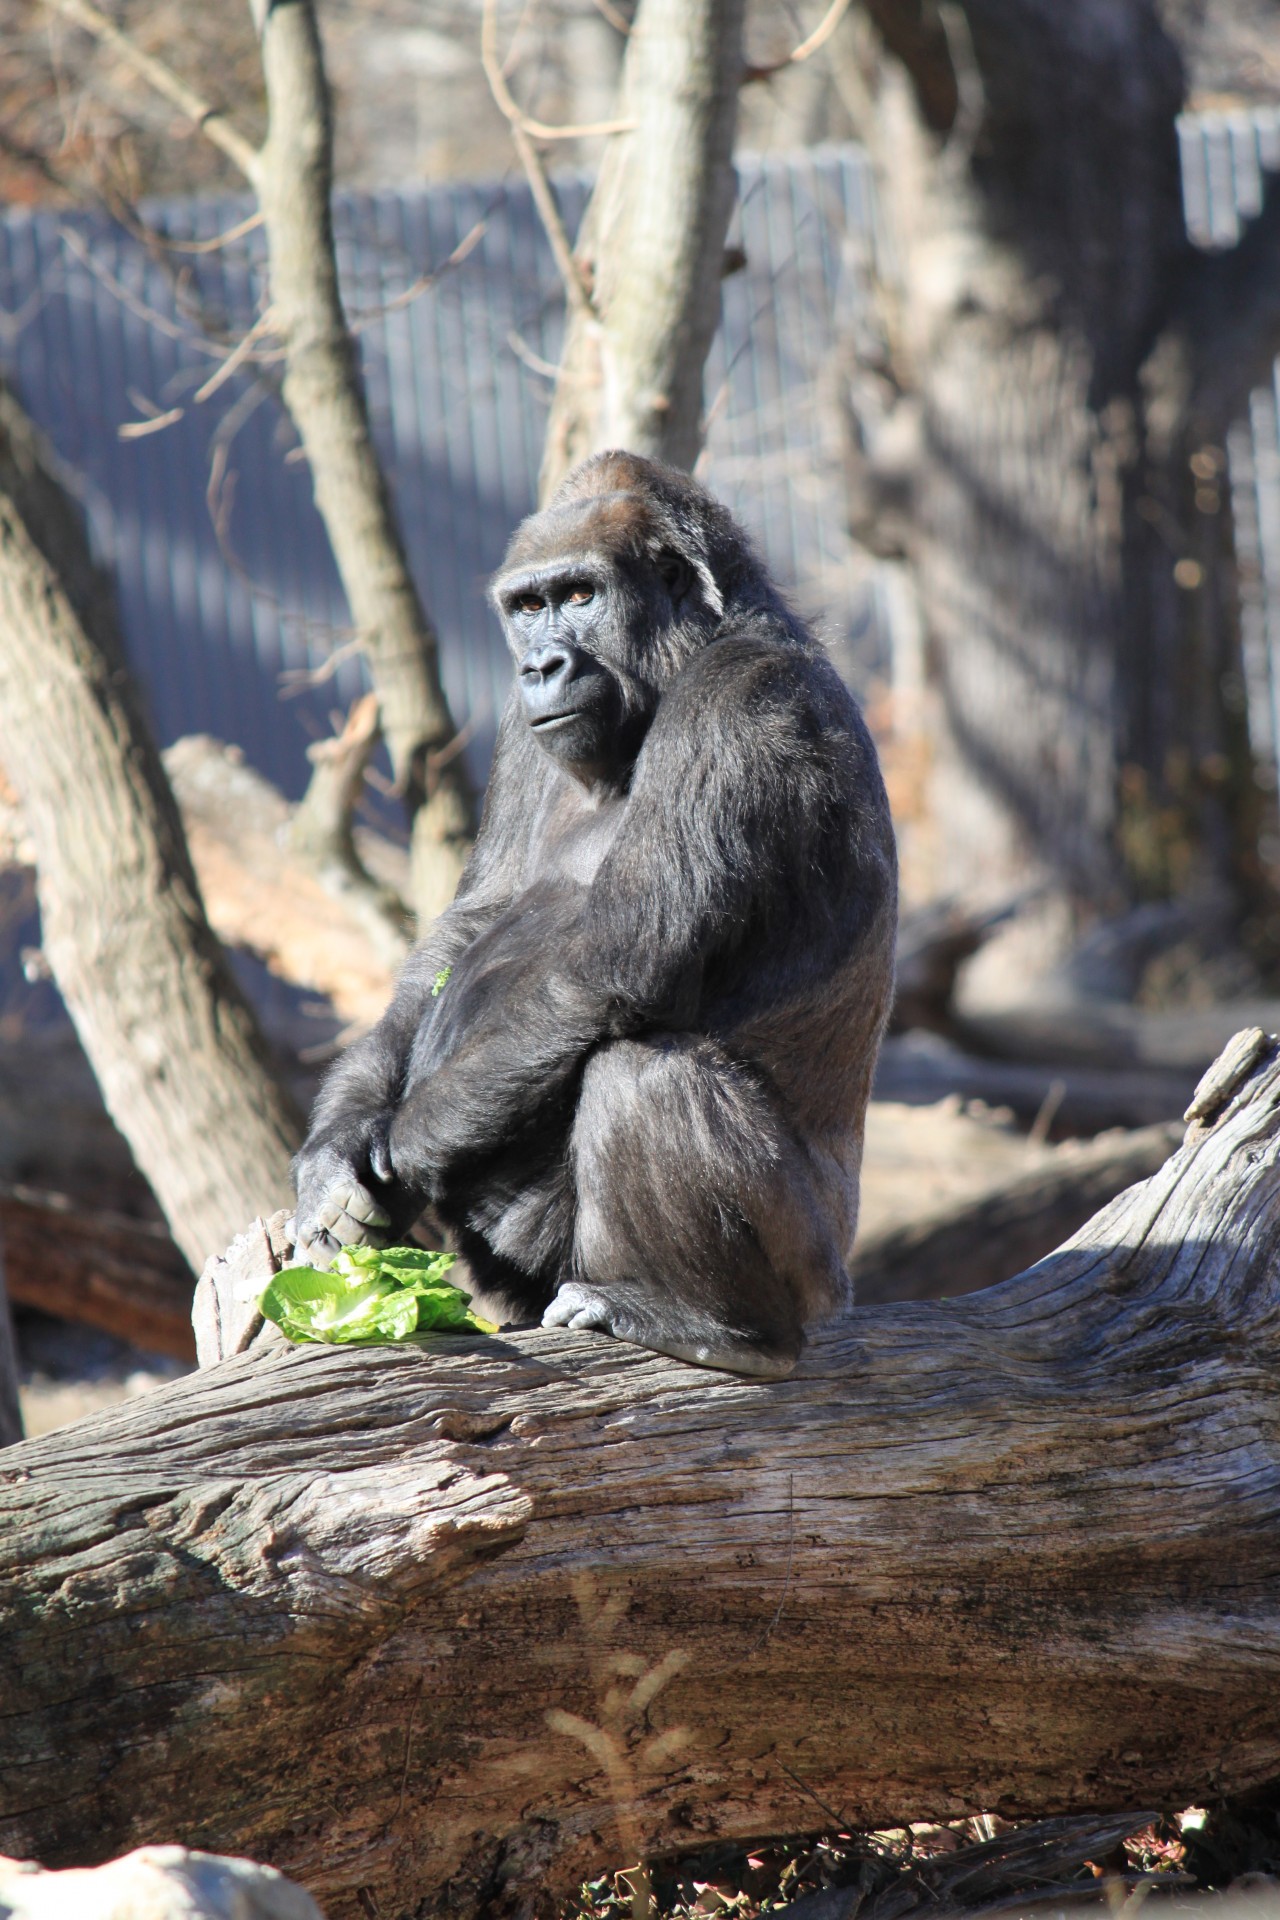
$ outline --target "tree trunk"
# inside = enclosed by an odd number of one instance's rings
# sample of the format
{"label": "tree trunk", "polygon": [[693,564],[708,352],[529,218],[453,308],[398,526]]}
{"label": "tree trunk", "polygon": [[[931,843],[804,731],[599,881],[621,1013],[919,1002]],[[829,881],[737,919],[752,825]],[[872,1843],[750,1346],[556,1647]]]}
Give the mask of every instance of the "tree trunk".
{"label": "tree trunk", "polygon": [[612,135],[575,249],[586,297],[570,304],[567,335],[547,433],[540,489],[544,501],[574,464],[594,452],[616,446],[691,469],[702,444],[702,371],[719,319],[724,240],[736,193],[732,157],[741,79],[744,0],[641,0],[626,48],[618,117],[635,122],[632,130]]}
{"label": "tree trunk", "polygon": [[1113,1202],[1060,1251],[1003,1286],[947,1304],[871,1308],[815,1339],[792,1380],[765,1385],[687,1367],[601,1337],[547,1330],[365,1350],[260,1348],[6,1455],[0,1477],[5,1718],[0,1736],[0,1849],[59,1865],[160,1838],[264,1857],[311,1888],[333,1919],[548,1911],[589,1871],[734,1835],[879,1825],[987,1809],[1009,1816],[1189,1802],[1237,1793],[1280,1777],[1280,1047],[1257,1032],[1240,1036],[1199,1089],[1187,1142],[1158,1174]]}
{"label": "tree trunk", "polygon": [[197,1270],[211,1248],[222,1247],[248,1210],[278,1207],[290,1192],[289,1160],[300,1118],[267,1064],[264,1042],[207,923],[174,801],[128,677],[105,584],[94,572],[78,517],[45,467],[34,433],[10,397],[0,394],[0,708],[5,720],[4,762],[21,797],[35,850],[45,952],[113,1118],[131,1145],[182,1250]]}
{"label": "tree trunk", "polygon": [[[874,67],[864,109],[893,243],[878,352],[853,369],[850,428],[865,538],[912,558],[928,642],[935,797],[921,826],[908,825],[907,873],[966,898],[1040,879],[1061,910],[1041,917],[1055,942],[1069,940],[1071,914],[1109,912],[1135,900],[1196,891],[1217,921],[1231,921],[1256,894],[1256,795],[1243,727],[1229,547],[1223,533],[1225,432],[1267,342],[1274,351],[1275,207],[1237,259],[1196,255],[1184,232],[1175,123],[1188,87],[1189,31],[1152,0],[1074,7],[1047,0],[965,0],[939,17],[907,0],[868,0],[892,56]],[[860,83],[847,44],[839,55],[852,106]],[[902,514],[902,472],[913,479],[909,513]],[[902,460],[914,432],[914,467]]]}
{"label": "tree trunk", "polygon": [[324,520],[352,615],[368,657],[390,756],[412,823],[413,901],[424,924],[451,901],[475,830],[475,801],[461,754],[442,755],[456,735],[439,671],[437,642],[411,576],[372,439],[352,341],[341,304],[331,222],[332,136],[330,101],[314,7],[308,0],[281,6],[250,0],[260,33],[270,132],[253,171],[270,249],[271,325],[285,345],[284,398],[310,462],[318,510]]}

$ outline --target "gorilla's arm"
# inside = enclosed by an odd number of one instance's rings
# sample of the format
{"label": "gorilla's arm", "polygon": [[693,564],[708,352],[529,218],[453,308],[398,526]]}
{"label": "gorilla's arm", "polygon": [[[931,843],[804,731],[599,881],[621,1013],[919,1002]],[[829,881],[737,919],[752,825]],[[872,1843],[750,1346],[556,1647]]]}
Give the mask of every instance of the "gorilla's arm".
{"label": "gorilla's arm", "polygon": [[826,661],[791,644],[747,635],[725,638],[695,657],[668,687],[639,756],[623,823],[590,888],[567,902],[531,910],[494,962],[436,1018],[422,1077],[410,1089],[391,1128],[391,1157],[397,1178],[427,1201],[440,1200],[450,1168],[484,1157],[560,1103],[590,1050],[603,1038],[692,1025],[700,1015],[706,966],[740,946],[749,971],[755,944],[745,937],[767,924],[770,979],[755,982],[758,991],[785,998],[838,965],[890,882],[890,865],[877,835],[879,772],[856,706]]}
{"label": "gorilla's arm", "polygon": [[519,791],[536,793],[540,769],[529,766],[523,721],[509,706],[499,732],[494,771],[477,840],[454,901],[409,956],[388,1009],[375,1027],[344,1052],[327,1074],[314,1106],[307,1138],[294,1161],[298,1241],[319,1257],[333,1254],[341,1244],[399,1237],[421,1208],[394,1188],[387,1144],[392,1117],[403,1096],[413,1047],[438,1007],[437,983],[509,904],[520,882],[534,807],[520,801]]}

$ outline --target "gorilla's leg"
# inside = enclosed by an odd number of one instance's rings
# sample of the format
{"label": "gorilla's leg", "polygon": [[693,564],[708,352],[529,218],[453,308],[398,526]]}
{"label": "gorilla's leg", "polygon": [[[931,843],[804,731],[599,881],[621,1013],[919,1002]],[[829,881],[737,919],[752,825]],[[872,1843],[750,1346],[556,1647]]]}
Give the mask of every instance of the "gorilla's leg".
{"label": "gorilla's leg", "polygon": [[760,1080],[706,1037],[662,1034],[609,1044],[590,1059],[584,1076],[570,1145],[577,1204],[573,1271],[545,1313],[544,1324],[594,1328],[698,1364],[767,1377],[786,1375],[800,1353],[805,1320],[848,1300],[848,1278],[815,1195],[809,1163]]}
{"label": "gorilla's leg", "polygon": [[468,1265],[469,1278],[457,1274],[458,1284],[473,1286],[473,1305],[483,1316],[517,1324],[536,1324],[571,1265],[575,1211],[568,1150],[569,1112],[562,1129],[552,1124],[545,1140],[517,1144],[460,1177],[434,1211],[450,1231],[452,1244]]}

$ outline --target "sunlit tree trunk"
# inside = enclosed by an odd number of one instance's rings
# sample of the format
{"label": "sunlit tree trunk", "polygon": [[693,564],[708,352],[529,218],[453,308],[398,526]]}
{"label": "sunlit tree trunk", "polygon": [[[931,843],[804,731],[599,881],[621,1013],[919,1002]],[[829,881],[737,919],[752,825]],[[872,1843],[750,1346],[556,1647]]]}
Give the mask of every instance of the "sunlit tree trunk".
{"label": "sunlit tree trunk", "polygon": [[378,695],[382,728],[411,819],[414,904],[421,920],[430,920],[450,902],[469,850],[475,826],[475,804],[463,757],[450,748],[456,731],[440,677],[437,640],[412,578],[369,427],[356,356],[340,298],[330,212],[333,143],[330,101],[314,7],[306,0],[280,5],[251,0],[260,33],[269,112],[269,135],[252,168],[269,242],[271,324],[285,346],[284,398],[308,456],[318,505]]}
{"label": "sunlit tree trunk", "polygon": [[544,499],[573,464],[595,451],[616,446],[690,468],[702,445],[702,371],[719,318],[724,241],[736,191],[732,157],[741,77],[744,0],[641,0],[627,45],[617,114],[632,127],[611,137],[575,250],[582,281],[581,297],[570,302],[568,333],[548,429],[541,479]]}
{"label": "sunlit tree trunk", "polygon": [[128,676],[107,586],[93,566],[78,515],[54,479],[33,430],[10,397],[0,392],[0,711],[4,725],[4,764],[23,801],[28,832],[35,848],[44,950],[107,1103],[168,1219],[175,1240],[197,1270],[249,1217],[290,1200],[289,1158],[300,1133],[300,1119],[269,1063],[265,1043],[207,922],[176,806]]}
{"label": "sunlit tree trunk", "polygon": [[[1236,253],[1216,260],[1193,251],[1184,232],[1175,123],[1204,46],[1179,39],[1154,0],[1126,0],[1102,10],[1038,0],[969,0],[935,14],[906,0],[868,0],[880,36],[850,34],[837,51],[837,70],[874,153],[891,248],[883,268],[881,409],[850,406],[853,463],[871,474],[864,537],[877,545],[875,469],[881,447],[893,456],[892,531],[913,564],[926,637],[932,791],[917,878],[965,895],[1039,881],[1061,909],[1056,924],[1187,891],[1229,921],[1258,901],[1251,835],[1256,797],[1242,716],[1226,523],[1223,448],[1228,420],[1275,344],[1276,207]],[[901,512],[903,420],[915,438],[910,500]]]}

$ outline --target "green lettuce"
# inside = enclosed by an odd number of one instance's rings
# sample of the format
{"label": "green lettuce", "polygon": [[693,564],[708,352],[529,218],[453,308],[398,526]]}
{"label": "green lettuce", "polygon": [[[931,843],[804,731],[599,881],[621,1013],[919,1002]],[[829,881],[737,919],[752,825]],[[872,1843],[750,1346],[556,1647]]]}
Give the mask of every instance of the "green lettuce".
{"label": "green lettuce", "polygon": [[444,1278],[457,1256],[413,1247],[348,1247],[341,1251],[328,1271],[303,1266],[287,1268],[275,1276],[261,1297],[260,1310],[293,1341],[338,1344],[369,1344],[402,1340],[414,1333],[433,1331],[497,1331],[494,1325],[469,1310],[469,1295]]}

